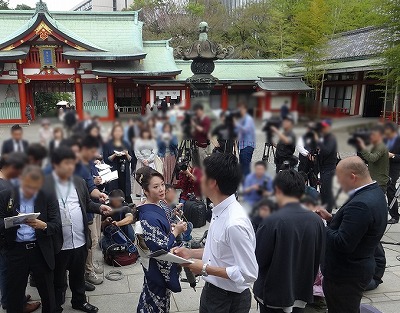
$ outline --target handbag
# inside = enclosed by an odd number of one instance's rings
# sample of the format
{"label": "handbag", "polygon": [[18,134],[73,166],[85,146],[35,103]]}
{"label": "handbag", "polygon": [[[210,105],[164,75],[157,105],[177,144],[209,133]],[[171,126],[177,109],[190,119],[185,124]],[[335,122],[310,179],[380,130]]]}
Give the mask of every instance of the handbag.
{"label": "handbag", "polygon": [[164,167],[162,159],[158,156],[157,155],[154,159],[155,170],[159,172],[159,173],[163,175],[164,169]]}

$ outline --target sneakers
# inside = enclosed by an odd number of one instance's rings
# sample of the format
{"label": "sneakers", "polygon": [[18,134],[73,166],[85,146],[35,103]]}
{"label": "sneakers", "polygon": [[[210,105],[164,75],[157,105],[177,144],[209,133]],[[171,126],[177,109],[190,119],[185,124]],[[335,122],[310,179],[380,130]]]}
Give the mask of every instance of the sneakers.
{"label": "sneakers", "polygon": [[95,272],[90,272],[92,273],[86,273],[85,278],[86,281],[94,285],[101,285],[99,284],[103,283],[103,278],[98,277]]}

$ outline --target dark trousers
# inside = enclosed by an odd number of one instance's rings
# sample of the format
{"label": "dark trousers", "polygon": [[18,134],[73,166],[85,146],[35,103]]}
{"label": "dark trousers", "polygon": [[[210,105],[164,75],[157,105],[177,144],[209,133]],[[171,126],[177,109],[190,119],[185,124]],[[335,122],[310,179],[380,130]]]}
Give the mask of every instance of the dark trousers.
{"label": "dark trousers", "polygon": [[85,285],[85,266],[87,255],[87,249],[85,245],[79,248],[67,250],[63,250],[56,255],[56,266],[54,272],[54,284],[56,303],[56,312],[62,312],[63,296],[65,289],[65,278],[67,269],[69,273],[69,284],[72,294],[72,298],[71,302],[73,306],[80,306],[86,302]]}
{"label": "dark trousers", "polygon": [[[264,307],[261,303],[260,306],[260,313],[283,313],[285,312],[281,309],[274,309],[266,307]],[[305,309],[297,308],[293,308],[292,313],[301,313],[305,312]]]}
{"label": "dark trousers", "polygon": [[239,160],[242,171],[243,179],[251,172],[251,168],[250,167],[254,149],[253,147],[248,146],[240,150],[239,156]]}
{"label": "dark trousers", "polygon": [[[390,206],[391,203],[395,197],[396,189],[396,183],[399,177],[400,171],[397,171],[393,173],[390,173],[390,177],[391,179],[387,187],[387,191],[388,205]],[[397,199],[394,203],[393,207],[389,210],[389,213],[392,218],[398,221],[400,217],[398,209],[398,203]]]}
{"label": "dark trousers", "polygon": [[343,283],[335,282],[329,279],[324,278],[323,283],[323,287],[325,298],[328,308],[329,313],[360,313],[360,305],[363,293],[368,283],[352,282],[347,282]]}
{"label": "dark trousers", "polygon": [[335,169],[321,169],[320,176],[321,189],[320,191],[321,197],[321,201],[323,205],[326,205],[326,209],[330,212],[333,210],[335,203],[333,192],[333,180],[335,173]]}
{"label": "dark trousers", "polygon": [[[16,243],[14,247],[8,251],[7,258],[7,272],[8,276],[7,283],[7,313],[22,313],[25,302],[25,292],[30,272],[32,272],[42,303],[42,313],[55,313],[55,297],[53,283],[53,271],[50,270],[39,248],[36,243],[29,244],[27,243]],[[29,245],[29,249],[27,249],[27,244]]]}
{"label": "dark trousers", "polygon": [[8,306],[7,305],[7,290],[6,286],[7,276],[7,264],[6,251],[3,247],[0,250],[0,285],[1,301],[1,305],[4,307]]}
{"label": "dark trousers", "polygon": [[237,293],[226,291],[208,283],[206,283],[201,295],[200,304],[200,308],[199,313],[249,313],[251,306],[251,294],[249,289],[247,289],[241,293]]}

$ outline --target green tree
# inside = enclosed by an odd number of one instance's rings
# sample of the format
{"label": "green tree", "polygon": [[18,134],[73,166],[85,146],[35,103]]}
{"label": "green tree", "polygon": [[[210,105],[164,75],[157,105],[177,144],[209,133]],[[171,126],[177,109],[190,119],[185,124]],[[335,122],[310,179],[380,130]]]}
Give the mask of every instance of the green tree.
{"label": "green tree", "polygon": [[[399,113],[399,98],[400,90],[399,92],[400,80],[400,4],[400,0],[382,0],[382,4],[380,8],[381,25],[385,30],[386,48],[383,54],[383,57],[385,61],[385,65],[387,69],[385,78],[389,93],[393,95],[393,111]],[[398,114],[396,114],[396,121],[398,121]]]}
{"label": "green tree", "polygon": [[16,10],[33,10],[33,8],[28,5],[24,4],[18,4],[15,9]]}
{"label": "green tree", "polygon": [[54,92],[55,93],[43,92],[36,92],[34,95],[35,108],[36,110],[35,112],[37,116],[46,117],[52,117],[57,116],[57,108],[56,104],[60,101],[64,100],[68,102],[73,102],[73,94],[64,92],[60,93]]}
{"label": "green tree", "polygon": [[0,0],[0,10],[8,10],[9,8],[9,1],[5,0]]}

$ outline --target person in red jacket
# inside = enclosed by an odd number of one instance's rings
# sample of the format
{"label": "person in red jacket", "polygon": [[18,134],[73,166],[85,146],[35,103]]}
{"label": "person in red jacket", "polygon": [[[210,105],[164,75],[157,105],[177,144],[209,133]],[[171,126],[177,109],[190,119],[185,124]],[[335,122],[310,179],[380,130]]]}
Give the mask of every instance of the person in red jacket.
{"label": "person in red jacket", "polygon": [[198,198],[202,197],[201,196],[200,185],[200,181],[202,173],[200,168],[188,166],[185,171],[184,169],[180,171],[177,182],[175,186],[176,189],[181,189],[182,191],[179,198],[179,203],[185,203],[189,198],[192,193]]}

